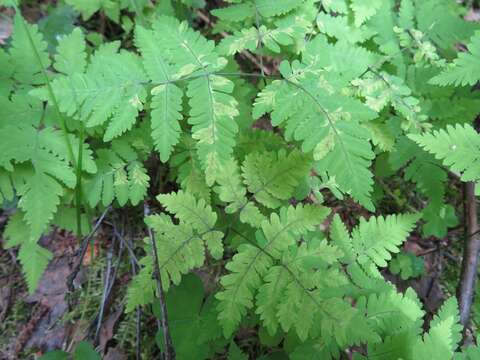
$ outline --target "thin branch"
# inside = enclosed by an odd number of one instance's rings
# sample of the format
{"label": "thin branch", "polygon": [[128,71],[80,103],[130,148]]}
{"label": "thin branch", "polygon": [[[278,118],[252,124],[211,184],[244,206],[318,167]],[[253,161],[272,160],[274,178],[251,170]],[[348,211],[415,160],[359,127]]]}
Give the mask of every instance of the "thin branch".
{"label": "thin branch", "polygon": [[[141,310],[140,306],[136,306],[136,335],[135,352],[136,360],[141,360]],[[132,256],[130,257],[132,276],[135,277],[137,273],[137,269],[138,263],[137,264]],[[132,253],[129,254],[132,255]]]}
{"label": "thin branch", "polygon": [[[158,295],[161,311],[161,326],[165,348],[164,355],[164,360],[174,360],[176,356],[169,330],[168,321],[168,317],[164,295],[159,265],[159,261],[157,248],[155,240],[154,235],[150,227],[147,227],[149,237],[151,242],[153,253],[155,276]],[[144,216],[147,217],[150,213],[149,206],[145,201],[144,206]]]}
{"label": "thin branch", "polygon": [[[97,343],[100,332],[105,306],[107,300],[110,287],[112,266],[113,253],[113,249],[115,242],[116,237],[114,236],[111,244],[107,252],[107,264],[104,279],[104,287],[102,293],[102,297],[101,301],[100,308],[96,321],[96,329],[94,337],[94,343]],[[112,283],[114,280],[112,278]]]}
{"label": "thin branch", "polygon": [[94,227],[88,235],[82,240],[81,245],[80,251],[79,258],[72,271],[67,278],[67,286],[70,292],[74,292],[74,287],[73,282],[81,268],[84,257],[90,241],[98,230],[111,207],[112,206],[108,206],[104,211],[97,221]]}
{"label": "thin branch", "polygon": [[457,290],[457,294],[460,312],[460,322],[466,329],[470,319],[471,308],[475,293],[475,286],[477,275],[478,256],[480,249],[480,236],[477,235],[480,231],[478,220],[477,208],[475,192],[475,183],[471,182],[464,183],[464,206],[465,228],[465,238],[464,242],[462,266],[460,281]]}
{"label": "thin branch", "polygon": [[114,223],[110,225],[112,225],[114,233],[114,235],[118,237],[123,245],[126,247],[133,262],[138,268],[139,266],[139,261],[136,256],[133,250],[133,246],[131,240],[128,240],[118,232],[118,230],[115,224]]}

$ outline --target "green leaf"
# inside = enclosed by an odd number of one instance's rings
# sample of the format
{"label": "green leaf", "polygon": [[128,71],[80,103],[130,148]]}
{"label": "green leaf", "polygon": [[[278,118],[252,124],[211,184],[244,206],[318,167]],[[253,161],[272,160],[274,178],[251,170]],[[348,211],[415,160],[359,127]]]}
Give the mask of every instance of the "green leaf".
{"label": "green leaf", "polygon": [[382,0],[352,0],[351,7],[354,12],[355,16],[355,24],[357,27],[363,24],[367,20],[376,14],[376,13],[382,4]]}
{"label": "green leaf", "polygon": [[468,124],[463,125],[457,124],[455,127],[450,125],[445,129],[436,130],[431,133],[420,135],[409,135],[409,137],[430,153],[434,154],[437,159],[442,160],[444,165],[451,169],[452,171],[460,173],[462,181],[475,181],[480,179],[480,135]]}
{"label": "green leaf", "polygon": [[480,77],[477,75],[480,70],[479,61],[480,63],[480,32],[476,32],[474,36],[470,40],[468,46],[468,52],[459,52],[458,57],[445,69],[438,75],[432,78],[429,83],[442,86],[451,85],[458,86],[475,85],[480,79]]}
{"label": "green leaf", "polygon": [[69,358],[69,354],[66,352],[60,350],[56,350],[54,351],[50,351],[46,353],[39,358],[39,360],[68,360]]}
{"label": "green leaf", "polygon": [[389,263],[389,270],[394,274],[400,275],[400,277],[404,280],[417,277],[424,273],[424,263],[422,258],[418,257],[413,254],[409,252],[405,253],[401,252]]}
{"label": "green leaf", "polygon": [[43,69],[47,69],[50,65],[50,59],[46,50],[47,44],[38,30],[38,26],[29,24],[18,13],[15,17],[13,31],[11,47],[9,51],[11,58],[11,63],[14,68],[14,78],[22,83],[29,84],[42,84],[45,80],[43,73]]}
{"label": "green leaf", "polygon": [[[211,297],[205,297],[202,281],[196,276],[192,274],[184,277],[181,283],[171,289],[166,296],[166,303],[169,320],[169,328],[177,357],[185,360],[205,359],[213,356],[211,343],[221,336],[221,330],[216,319],[215,304],[215,300]],[[161,330],[157,335],[157,342],[163,346],[163,336]],[[155,302],[154,311],[158,306],[158,302]],[[190,336],[184,337],[187,332]],[[159,311],[155,312],[159,315]]]}
{"label": "green leaf", "polygon": [[296,188],[305,177],[309,174],[312,163],[310,158],[295,150],[289,153],[281,149],[278,153],[272,152],[255,152],[248,154],[242,166],[243,176],[249,192],[252,193],[256,200],[268,207],[272,208],[276,208],[282,205],[282,201],[290,199],[293,195]]}
{"label": "green leaf", "polygon": [[297,237],[310,231],[326,217],[329,211],[325,208],[308,205],[304,206],[299,205],[296,207],[280,208],[280,216],[275,213],[271,215],[270,219],[263,222],[261,227],[262,231],[257,232],[256,245],[248,243],[240,246],[238,252],[226,266],[230,273],[222,277],[221,282],[224,291],[217,293],[216,297],[220,302],[218,307],[219,313],[218,317],[226,337],[231,335],[248,309],[253,306],[254,293],[262,285],[262,277],[266,275],[273,264],[273,259],[280,259],[284,251],[294,244]]}
{"label": "green leaf", "polygon": [[58,42],[57,53],[55,56],[54,68],[58,71],[66,75],[71,75],[77,73],[83,73],[86,67],[86,54],[85,50],[86,46],[84,36],[80,28],[75,28],[70,34],[62,38]]}
{"label": "green leaf", "polygon": [[52,253],[33,242],[27,240],[21,244],[18,256],[19,260],[22,265],[22,270],[24,273],[28,287],[29,293],[31,294],[35,291],[42,276],[48,264],[53,257]]}
{"label": "green leaf", "polygon": [[101,358],[99,354],[95,352],[93,346],[89,343],[85,341],[80,341],[77,345],[73,354],[74,360],[100,360]]}
{"label": "green leaf", "polygon": [[29,179],[23,190],[22,197],[19,203],[19,207],[23,209],[24,213],[24,217],[30,228],[30,239],[35,242],[47,228],[48,223],[52,220],[55,213],[60,202],[60,198],[63,194],[63,188],[56,180],[46,173],[38,172]]}

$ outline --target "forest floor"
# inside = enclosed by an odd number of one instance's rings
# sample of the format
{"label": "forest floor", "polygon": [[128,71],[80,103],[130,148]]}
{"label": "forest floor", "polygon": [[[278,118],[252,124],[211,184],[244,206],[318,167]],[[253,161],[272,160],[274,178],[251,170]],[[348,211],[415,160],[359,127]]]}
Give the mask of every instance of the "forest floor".
{"label": "forest floor", "polygon": [[[131,207],[118,210],[111,210],[100,225],[82,258],[81,247],[73,234],[63,231],[54,231],[41,239],[40,245],[51,251],[54,256],[43,276],[35,293],[29,294],[14,250],[4,250],[0,245],[0,359],[29,359],[41,355],[46,349],[59,348],[71,350],[77,342],[87,336],[94,339],[101,352],[106,353],[105,359],[126,360],[135,350],[139,325],[143,329],[141,343],[143,353],[155,353],[155,317],[148,312],[124,314],[124,302],[127,285],[132,276],[129,258],[124,241],[141,242],[145,232],[137,229],[142,222],[142,214]],[[412,278],[403,281],[401,274],[394,274],[386,268],[384,275],[400,289],[414,287],[429,313],[435,313],[447,295],[454,295],[460,270],[464,228],[459,225],[449,231],[444,239],[426,238],[419,233],[413,233],[404,245],[405,252],[417,255],[415,267],[419,272]],[[404,210],[404,204],[417,201],[409,198],[410,189],[388,184],[385,192],[380,195],[383,199],[379,213],[388,214]],[[352,228],[362,211],[354,202],[338,204],[332,199],[329,204]],[[9,40],[13,13],[3,9],[0,15],[0,45]],[[45,16],[46,2],[33,2],[33,6],[24,7],[24,15],[32,21],[37,21]],[[451,203],[456,203],[461,208],[462,191],[460,183],[456,183],[450,190]],[[85,26],[98,26],[115,31],[103,17],[96,16]],[[197,269],[207,288],[212,278],[216,277],[215,270]],[[472,309],[473,327],[480,323],[480,301],[476,301]],[[3,240],[1,234],[10,214],[8,209],[0,212],[0,244]],[[78,264],[82,264],[73,282],[74,290],[70,290],[65,280],[75,272]],[[473,11],[469,16],[472,20],[478,20],[479,15]],[[277,64],[268,64],[273,68]],[[150,333],[144,329],[152,329]]]}

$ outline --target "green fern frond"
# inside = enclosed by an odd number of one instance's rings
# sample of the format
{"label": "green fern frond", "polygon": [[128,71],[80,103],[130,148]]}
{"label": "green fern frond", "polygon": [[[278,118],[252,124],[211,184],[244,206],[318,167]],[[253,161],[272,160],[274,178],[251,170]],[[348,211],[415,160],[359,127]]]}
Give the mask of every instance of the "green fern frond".
{"label": "green fern frond", "polygon": [[[206,257],[205,252],[205,247],[215,259],[219,259],[223,254],[223,233],[214,228],[217,220],[217,216],[203,199],[198,200],[191,194],[180,191],[175,193],[161,195],[157,197],[160,203],[179,220],[179,224],[174,224],[171,218],[165,214],[151,215],[145,219],[147,225],[153,229],[158,253],[159,267],[164,289],[168,290],[171,284],[179,284],[183,275],[195,268],[203,265]],[[155,287],[153,277],[153,260],[152,250],[148,244],[146,250],[148,255],[141,260],[142,268],[139,274],[135,277],[128,293],[127,310],[132,311],[137,305],[143,305],[152,301]],[[142,287],[146,287],[146,291],[142,294]]]}
{"label": "green fern frond", "polygon": [[423,339],[419,339],[412,350],[413,350],[413,358],[424,360],[433,358],[446,360],[452,358],[461,338],[462,326],[458,324],[459,316],[456,299],[452,298],[445,302],[439,311],[438,315],[432,320],[428,333],[423,336]]}
{"label": "green fern frond", "polygon": [[480,136],[471,126],[466,124],[463,126],[459,124],[455,126],[448,125],[446,129],[435,130],[431,133],[420,135],[409,135],[410,138],[416,142],[429,153],[434,154],[437,159],[442,160],[443,164],[451,169],[452,171],[460,173],[462,181],[474,181],[480,179]]}
{"label": "green fern frond", "polygon": [[376,13],[381,6],[383,0],[353,0],[350,5],[355,15],[355,24],[357,27],[363,24],[367,20],[376,14]]}
{"label": "green fern frond", "polygon": [[129,200],[134,206],[143,200],[147,192],[150,178],[143,164],[139,161],[138,154],[131,146],[122,139],[112,141],[112,149],[100,149],[96,151],[98,171],[93,175],[85,180],[86,197],[91,206],[93,207],[100,203],[104,206],[110,205],[116,199],[121,206],[125,205]]}
{"label": "green fern frond", "polygon": [[[59,76],[52,83],[53,91],[61,111],[84,121],[87,128],[107,124],[103,138],[105,142],[121,135],[132,128],[139,113],[143,108],[143,103],[146,99],[146,92],[144,88],[146,77],[138,57],[132,53],[118,52],[119,43],[113,42],[100,47],[91,57],[85,73],[76,73],[70,76]],[[43,99],[50,100],[44,89],[36,89],[32,94]]]}
{"label": "green fern frond", "polygon": [[442,86],[452,85],[457,86],[475,85],[480,80],[480,76],[476,75],[480,69],[479,65],[480,57],[480,32],[477,32],[470,40],[469,44],[467,46],[469,52],[460,52],[451,65],[445,69],[438,75],[432,78],[429,83]]}
{"label": "green fern frond", "polygon": [[242,165],[242,173],[249,191],[257,201],[270,208],[276,208],[282,205],[282,201],[287,200],[293,196],[293,192],[303,179],[308,175],[313,162],[306,156],[297,151],[293,151],[289,153],[282,151],[276,152],[252,153],[248,155]]}
{"label": "green fern frond", "polygon": [[[336,84],[329,84],[326,78],[323,83],[309,81],[310,77],[322,72],[328,78],[327,68],[337,66],[333,57],[324,61],[315,54],[322,53],[331,47],[324,38],[317,36],[304,54],[305,65],[295,62],[291,64],[283,62],[279,68],[285,80],[275,80],[260,93],[254,105],[254,117],[258,118],[267,112],[271,112],[273,126],[282,125],[286,128],[285,138],[302,141],[302,151],[307,152],[312,151],[317,162],[317,169],[321,172],[326,172],[333,176],[342,191],[351,194],[353,198],[370,210],[374,208],[369,195],[373,186],[372,174],[369,169],[374,155],[369,142],[371,136],[369,131],[361,126],[361,121],[371,120],[376,115],[357,100],[337,94],[335,96],[328,94],[337,86],[341,87],[360,74],[355,71],[368,67],[368,52],[360,51],[355,57],[356,66],[347,66],[344,70],[344,77],[335,80]],[[343,47],[338,44],[338,51]]]}
{"label": "green fern frond", "polygon": [[31,240],[30,235],[29,227],[25,220],[25,216],[19,210],[10,218],[5,230],[4,234],[6,241],[6,248],[20,246],[18,257],[22,266],[22,270],[25,276],[29,292],[33,293],[36,289],[40,279],[49,262],[53,256],[47,249],[43,248],[36,244],[37,239]]}
{"label": "green fern frond", "polygon": [[296,207],[280,208],[280,215],[272,214],[269,220],[265,220],[261,226],[262,231],[256,232],[256,243],[243,244],[239,247],[238,252],[226,266],[231,273],[222,277],[221,283],[224,289],[215,296],[220,302],[218,307],[219,313],[219,320],[226,336],[233,332],[248,309],[253,306],[254,295],[262,283],[262,277],[267,274],[275,259],[281,259],[282,255],[289,247],[295,243],[296,239],[307,232],[312,230],[314,226],[320,224],[328,214],[328,210],[321,207],[300,205]]}
{"label": "green fern frond", "polygon": [[224,165],[221,169],[221,173],[217,179],[218,186],[215,187],[215,191],[218,193],[220,200],[228,204],[225,210],[227,214],[232,214],[240,211],[239,219],[243,222],[251,225],[254,227],[259,227],[261,223],[265,218],[258,208],[247,197],[247,189],[242,182],[242,179],[240,175],[240,170],[236,162],[232,160]]}
{"label": "green fern frond", "polygon": [[84,73],[87,64],[86,57],[86,44],[81,28],[75,28],[70,34],[60,39],[58,43],[57,52],[55,56],[55,61],[53,65],[57,71],[66,75],[72,75],[76,73]]}
{"label": "green fern frond", "polygon": [[[43,84],[45,80],[43,74],[43,70],[49,67],[51,63],[47,50],[47,44],[44,40],[42,35],[39,31],[37,25],[32,25],[26,22],[18,13],[15,17],[13,31],[11,47],[9,50],[10,58],[10,62],[13,66],[13,77],[18,81],[25,84]],[[32,45],[30,42],[30,37],[33,44],[34,50],[32,50]]]}
{"label": "green fern frond", "polygon": [[420,216],[419,214],[405,214],[403,215],[390,215],[386,217],[371,217],[368,221],[362,218],[358,227],[353,230],[352,235],[352,243],[356,258],[359,263],[364,265],[371,261],[381,268],[387,266],[387,260],[391,259],[391,253],[396,253],[400,251],[399,247],[406,239],[409,233],[414,227]]}

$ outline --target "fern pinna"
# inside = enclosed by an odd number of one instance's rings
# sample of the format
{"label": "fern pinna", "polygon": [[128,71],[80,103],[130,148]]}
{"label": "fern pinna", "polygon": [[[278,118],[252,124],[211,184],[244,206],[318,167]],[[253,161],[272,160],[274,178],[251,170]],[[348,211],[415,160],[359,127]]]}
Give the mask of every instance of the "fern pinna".
{"label": "fern pinna", "polygon": [[[205,326],[212,332],[195,340],[198,358],[208,358],[229,344],[230,352],[244,356],[233,340],[241,327],[256,327],[263,335],[283,340],[285,354],[292,359],[338,359],[347,348],[361,347],[355,358],[398,359],[476,359],[480,352],[475,346],[457,353],[461,337],[456,299],[448,299],[424,331],[425,312],[416,293],[411,288],[401,294],[384,276],[384,270],[417,225],[425,236],[443,237],[459,221],[447,197],[448,172],[456,173],[463,182],[480,180],[480,139],[472,125],[479,103],[478,95],[467,87],[478,83],[478,25],[461,20],[461,6],[449,0],[372,0],[364,1],[272,0],[226,1],[227,5],[210,11],[214,18],[212,36],[206,37],[187,20],[173,16],[175,9],[144,12],[125,2],[114,5],[67,0],[86,20],[99,10],[115,21],[122,10],[135,12],[137,21],[128,42],[111,41],[93,47],[80,26],[58,40],[53,55],[37,26],[23,19],[17,6],[11,43],[0,54],[2,84],[0,88],[0,200],[17,209],[4,230],[5,247],[19,247],[19,257],[30,291],[34,292],[52,254],[38,243],[52,226],[87,235],[92,217],[108,207],[138,206],[155,192],[157,213],[145,217],[145,224],[155,236],[145,238],[140,267],[127,292],[126,312],[158,302],[154,267],[157,260],[163,289],[175,299],[191,290],[195,299],[209,305],[190,315],[197,330]],[[384,181],[395,174],[413,186],[424,207],[400,206],[399,214],[378,215]],[[205,267],[220,268],[213,296],[205,295],[190,273]],[[332,209],[334,203],[355,204],[365,214],[352,229]],[[172,330],[178,358],[194,358],[180,330]],[[162,175],[152,177],[151,160],[158,157]],[[468,46],[457,57],[454,45],[462,41]],[[242,56],[260,69],[250,72]],[[172,309],[175,318],[181,325],[182,313]],[[158,251],[158,260],[152,250],[152,238]],[[169,182],[167,194],[159,184]],[[453,98],[460,106],[447,106]]]}

